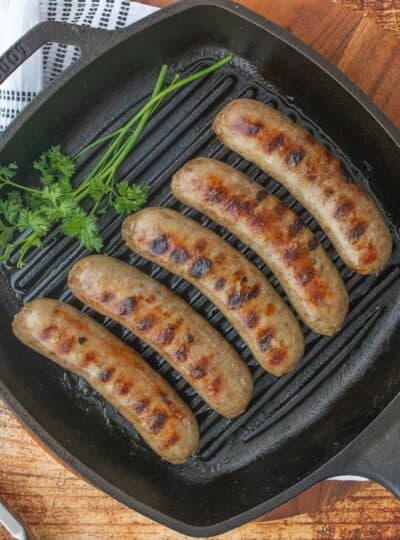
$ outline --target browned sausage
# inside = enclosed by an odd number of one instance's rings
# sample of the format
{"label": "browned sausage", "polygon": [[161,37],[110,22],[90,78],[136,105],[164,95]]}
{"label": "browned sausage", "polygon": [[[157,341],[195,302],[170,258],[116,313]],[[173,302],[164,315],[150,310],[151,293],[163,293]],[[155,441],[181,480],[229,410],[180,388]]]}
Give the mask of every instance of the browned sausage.
{"label": "browned sausage", "polygon": [[305,130],[271,107],[260,102],[247,99],[240,99],[230,103],[218,114],[213,127],[218,138],[231,149],[257,165],[284,185],[318,221],[336,248],[343,261],[353,270],[362,274],[371,274],[379,272],[390,258],[392,247],[392,239],[384,218],[372,199],[366,195],[359,185],[349,182],[341,164]]}
{"label": "browned sausage", "polygon": [[195,452],[198,445],[199,435],[197,423],[189,408],[183,403],[166,381],[145,362],[135,351],[123,343],[99,324],[69,305],[50,299],[38,299],[27,304],[15,317],[13,323],[14,334],[25,344],[65,368],[72,371],[83,378],[118,410],[128,421],[132,423],[150,447],[164,459],[174,464],[183,463]]}
{"label": "browned sausage", "polygon": [[206,158],[198,158],[189,162],[178,171],[172,180],[172,190],[176,198],[195,208],[230,230],[246,244],[250,246],[269,266],[281,283],[293,305],[301,317],[312,330],[320,334],[331,335],[341,327],[348,308],[348,295],[339,273],[314,235],[302,222],[296,214],[278,199],[242,173],[225,164],[215,160]]}
{"label": "browned sausage", "polygon": [[107,256],[93,255],[81,260],[70,270],[68,283],[71,290],[80,300],[97,311],[112,318],[130,330],[156,350],[190,383],[209,405],[222,415],[228,417],[235,417],[244,411],[248,404],[252,394],[252,380],[248,368],[231,346],[200,316],[184,301],[161,284],[132,266]]}
{"label": "browned sausage", "polygon": [[147,208],[125,219],[121,233],[125,241],[131,249],[191,282],[211,300],[224,314],[247,344],[258,362],[268,371],[278,376],[292,370],[303,354],[304,342],[300,327],[289,309],[261,272],[242,255],[216,234],[177,212],[166,208]]}

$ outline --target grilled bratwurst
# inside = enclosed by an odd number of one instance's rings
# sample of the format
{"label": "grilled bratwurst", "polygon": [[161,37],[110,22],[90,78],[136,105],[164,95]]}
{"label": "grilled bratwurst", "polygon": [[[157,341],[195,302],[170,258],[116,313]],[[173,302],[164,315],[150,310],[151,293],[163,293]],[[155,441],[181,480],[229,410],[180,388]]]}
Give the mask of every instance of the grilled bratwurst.
{"label": "grilled bratwurst", "polygon": [[267,370],[275,375],[280,376],[292,369],[303,355],[304,343],[300,327],[292,313],[261,272],[242,255],[216,234],[177,212],[166,208],[147,208],[125,219],[121,234],[130,248],[141,255],[191,282],[214,303],[231,323],[247,344],[258,362]]}
{"label": "grilled bratwurst", "polygon": [[391,235],[381,213],[371,198],[366,195],[359,185],[349,182],[340,162],[315,140],[311,134],[271,107],[260,102],[247,99],[240,99],[230,103],[218,114],[213,127],[218,138],[231,149],[257,165],[285,186],[317,220],[336,248],[343,261],[353,270],[362,274],[372,274],[381,271],[390,256],[392,247]]}
{"label": "grilled bratwurst", "polygon": [[252,395],[252,380],[248,368],[231,346],[224,340],[220,334],[179,297],[161,284],[132,266],[113,258],[100,255],[93,255],[81,260],[70,270],[68,283],[71,290],[80,300],[97,311],[117,321],[147,343],[154,349],[188,381],[210,406],[222,415],[228,417],[235,417],[244,411]]}
{"label": "grilled bratwurst", "polygon": [[281,283],[294,307],[305,322],[314,332],[330,336],[341,327],[348,308],[348,295],[340,275],[313,233],[306,227],[295,213],[278,199],[242,173],[221,162],[206,158],[199,158],[185,164],[175,175],[172,182],[172,191],[177,199],[205,214],[232,232],[243,242],[252,248],[267,264]]}
{"label": "grilled bratwurst", "polygon": [[14,334],[25,344],[65,368],[72,371],[83,378],[118,410],[126,419],[132,423],[149,446],[164,459],[174,464],[183,463],[196,451],[199,439],[199,433],[196,421],[190,410],[180,399],[166,381],[145,362],[135,351],[123,343],[99,324],[69,305],[50,299],[40,299],[29,302],[15,317],[13,323]]}

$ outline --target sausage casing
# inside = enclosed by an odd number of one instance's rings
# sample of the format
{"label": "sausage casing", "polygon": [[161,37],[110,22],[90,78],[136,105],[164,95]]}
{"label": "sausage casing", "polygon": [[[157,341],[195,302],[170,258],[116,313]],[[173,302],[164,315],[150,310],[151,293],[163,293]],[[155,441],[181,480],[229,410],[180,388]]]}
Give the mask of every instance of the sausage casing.
{"label": "sausage casing", "polygon": [[285,186],[317,220],[332,242],[343,260],[351,269],[362,274],[372,274],[380,271],[391,256],[392,239],[388,228],[380,211],[370,197],[356,184],[349,181],[341,164],[304,129],[271,107],[255,100],[239,99],[230,103],[219,113],[214,122],[213,128],[218,138],[227,146],[247,159],[253,162]]}
{"label": "sausage casing", "polygon": [[99,312],[116,320],[154,348],[190,383],[209,405],[222,415],[228,417],[234,417],[243,412],[248,404],[252,394],[252,380],[248,368],[228,342],[184,301],[161,284],[134,267],[111,257],[94,255],[81,260],[70,270],[68,282],[70,290],[83,302]]}
{"label": "sausage casing", "polygon": [[198,445],[199,435],[197,423],[192,413],[165,380],[146,363],[136,352],[118,339],[99,324],[73,307],[52,299],[38,299],[27,304],[15,317],[13,323],[13,332],[23,343],[65,368],[72,371],[83,378],[118,410],[127,420],[131,422],[150,447],[164,459],[174,464],[183,463],[195,452]]}
{"label": "sausage casing", "polygon": [[147,208],[127,218],[123,223],[122,234],[125,241],[131,249],[191,282],[213,302],[231,323],[247,344],[258,362],[268,371],[279,376],[291,370],[301,358],[304,348],[304,342],[301,330],[294,316],[260,271],[242,255],[216,234],[177,212],[166,208]]}
{"label": "sausage casing", "polygon": [[174,176],[171,187],[176,198],[205,214],[234,233],[238,238],[253,249],[268,265],[281,283],[293,305],[301,317],[312,330],[320,334],[331,335],[341,327],[348,308],[348,296],[343,282],[336,268],[317,239],[294,212],[273,195],[239,171],[221,162],[206,158],[198,158],[185,164]]}

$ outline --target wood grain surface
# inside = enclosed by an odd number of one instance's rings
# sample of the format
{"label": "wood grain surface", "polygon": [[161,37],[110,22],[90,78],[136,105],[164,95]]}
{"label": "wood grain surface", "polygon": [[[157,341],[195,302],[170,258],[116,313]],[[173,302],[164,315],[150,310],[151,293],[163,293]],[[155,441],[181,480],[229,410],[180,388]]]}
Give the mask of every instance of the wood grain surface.
{"label": "wood grain surface", "polygon": [[[72,540],[79,539],[181,540],[185,537],[167,529],[128,509],[88,484],[46,452],[19,423],[6,405],[0,402],[0,494],[13,511],[28,524],[36,537],[40,539]],[[332,61],[352,79],[381,107],[394,123],[400,125],[400,0],[240,0],[243,4],[266,16],[295,34]],[[361,484],[332,482],[324,482],[264,518],[218,538],[222,540],[297,540],[400,539],[400,503],[385,489],[370,482]],[[166,6],[175,0],[147,0],[149,4]],[[0,540],[9,539],[7,533],[0,528]]]}

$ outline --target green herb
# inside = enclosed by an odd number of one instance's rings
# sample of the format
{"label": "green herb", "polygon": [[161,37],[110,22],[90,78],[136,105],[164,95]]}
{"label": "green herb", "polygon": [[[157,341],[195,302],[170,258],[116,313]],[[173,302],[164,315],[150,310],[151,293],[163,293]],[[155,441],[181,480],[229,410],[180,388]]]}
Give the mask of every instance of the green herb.
{"label": "green herb", "polygon": [[[5,187],[8,191],[0,201],[0,263],[8,262],[13,253],[18,253],[18,267],[22,266],[26,253],[32,248],[40,248],[48,232],[55,226],[59,226],[64,235],[76,238],[85,248],[95,251],[101,251],[103,244],[98,227],[98,218],[111,208],[118,214],[125,214],[135,212],[145,205],[149,194],[149,187],[148,183],[129,184],[127,180],[117,180],[117,174],[122,164],[134,147],[151,117],[166,97],[181,88],[217,70],[231,60],[231,55],[181,80],[176,75],[168,86],[164,87],[168,66],[162,65],[151,97],[143,107],[119,129],[97,139],[73,157],[63,154],[59,146],[54,146],[42,154],[38,160],[33,164],[33,168],[39,176],[39,186],[30,187],[14,182],[18,166],[14,163],[0,167],[0,191]],[[86,178],[77,187],[73,182],[76,170],[76,162],[81,156],[107,142],[108,146]],[[16,231],[21,233],[18,239],[13,240]]]}

